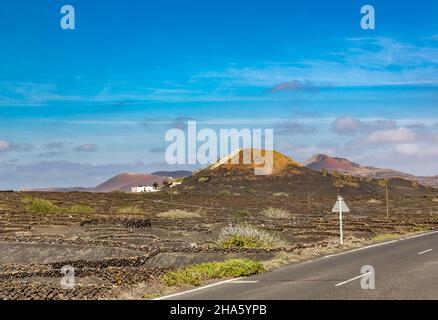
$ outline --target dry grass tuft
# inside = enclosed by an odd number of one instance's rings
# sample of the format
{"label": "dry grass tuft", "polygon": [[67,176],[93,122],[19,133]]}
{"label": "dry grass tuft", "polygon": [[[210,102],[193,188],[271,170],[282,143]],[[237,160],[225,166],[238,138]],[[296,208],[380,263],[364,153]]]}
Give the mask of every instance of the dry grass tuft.
{"label": "dry grass tuft", "polygon": [[219,239],[219,244],[221,247],[228,248],[238,247],[243,248],[269,248],[282,247],[286,246],[286,243],[276,236],[270,233],[263,230],[258,229],[252,226],[246,225],[239,225],[235,226],[230,226],[223,228],[220,234]]}
{"label": "dry grass tuft", "polygon": [[94,212],[93,208],[89,206],[85,205],[78,204],[71,206],[68,211],[72,213],[83,214],[90,214]]}
{"label": "dry grass tuft", "polygon": [[176,219],[183,219],[196,218],[201,217],[201,214],[198,212],[191,212],[183,210],[178,209],[175,209],[164,212],[157,214],[157,217],[161,218]]}
{"label": "dry grass tuft", "polygon": [[286,219],[291,217],[291,213],[286,210],[278,208],[277,208],[270,207],[265,209],[260,213],[263,215],[269,218],[276,219]]}
{"label": "dry grass tuft", "polygon": [[134,206],[126,206],[118,208],[116,212],[119,214],[142,214],[144,213],[142,209]]}

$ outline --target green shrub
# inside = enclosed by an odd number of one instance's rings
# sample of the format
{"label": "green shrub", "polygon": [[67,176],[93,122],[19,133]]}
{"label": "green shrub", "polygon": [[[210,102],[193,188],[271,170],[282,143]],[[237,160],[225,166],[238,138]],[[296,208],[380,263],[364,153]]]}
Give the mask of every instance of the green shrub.
{"label": "green shrub", "polygon": [[263,215],[269,218],[278,219],[286,219],[291,217],[291,214],[287,211],[283,209],[270,207],[265,209],[260,213]]}
{"label": "green shrub", "polygon": [[119,214],[142,214],[144,213],[143,210],[137,207],[133,206],[126,206],[118,208],[116,212]]}
{"label": "green shrub", "polygon": [[201,217],[201,214],[198,212],[191,212],[183,210],[178,209],[174,209],[166,212],[164,212],[157,214],[157,217],[163,218],[178,219],[194,218]]}
{"label": "green shrub", "polygon": [[48,200],[36,198],[31,196],[27,196],[22,200],[25,204],[25,210],[32,213],[43,213],[41,214],[50,213],[54,213],[61,210],[60,209],[60,208]]}
{"label": "green shrub", "polygon": [[268,232],[258,229],[252,226],[246,225],[238,225],[236,226],[230,226],[223,228],[219,236],[219,245],[225,248],[268,248],[281,247],[286,245],[282,240]]}
{"label": "green shrub", "polygon": [[238,235],[234,235],[236,236],[228,237],[228,238],[221,241],[221,245],[226,248],[232,248],[236,247],[241,248],[261,248],[265,247],[264,243],[258,239],[251,237],[244,236]]}
{"label": "green shrub", "polygon": [[193,265],[173,271],[168,272],[161,277],[168,286],[182,285],[186,284],[198,286],[201,285],[202,281],[213,279],[247,276],[262,272],[265,270],[262,264],[258,261],[246,259],[233,259],[222,262],[211,262]]}
{"label": "green shrub", "polygon": [[69,212],[73,213],[84,214],[90,214],[94,212],[93,208],[89,206],[85,205],[75,204],[77,205],[74,205],[69,208]]}

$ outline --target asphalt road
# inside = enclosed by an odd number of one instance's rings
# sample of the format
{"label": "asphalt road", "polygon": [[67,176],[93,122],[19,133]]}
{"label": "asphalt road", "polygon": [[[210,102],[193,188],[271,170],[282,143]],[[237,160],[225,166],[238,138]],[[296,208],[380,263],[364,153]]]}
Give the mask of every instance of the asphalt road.
{"label": "asphalt road", "polygon": [[[184,300],[197,300],[212,299],[235,300],[280,299],[292,300],[298,299],[438,299],[438,231],[418,236],[389,242],[318,259],[298,264],[286,266],[275,271],[238,280],[223,282],[166,297],[163,299]],[[365,290],[360,286],[364,278],[369,279],[373,274],[375,278],[375,290]],[[372,265],[375,273],[363,276],[360,269],[366,265]]]}

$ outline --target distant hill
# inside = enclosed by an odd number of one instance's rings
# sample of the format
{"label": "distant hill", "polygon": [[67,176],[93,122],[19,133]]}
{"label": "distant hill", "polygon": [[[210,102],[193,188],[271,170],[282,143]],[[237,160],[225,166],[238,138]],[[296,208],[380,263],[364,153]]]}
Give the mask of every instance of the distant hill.
{"label": "distant hill", "polygon": [[428,177],[418,176],[386,168],[379,168],[368,166],[363,166],[343,158],[332,157],[322,154],[318,154],[310,158],[303,163],[304,166],[310,169],[319,171],[326,170],[333,172],[336,171],[340,173],[361,177],[366,177],[378,179],[399,178],[405,179],[411,181],[415,181],[426,186],[438,188],[438,176],[434,176]]}
{"label": "distant hill", "polygon": [[[254,168],[258,165],[253,162],[249,164],[232,164],[230,160],[242,160],[244,150],[240,150],[223,158],[216,163],[204,169],[197,172],[192,176],[185,179],[183,184],[176,187],[180,191],[188,194],[231,195],[244,195],[271,196],[277,194],[283,194],[296,195],[306,197],[308,193],[313,196],[335,196],[339,193],[348,196],[383,196],[385,192],[384,181],[376,179],[343,175],[339,173],[325,173],[311,169],[278,152],[273,152],[273,172],[268,175],[254,175]],[[390,180],[391,195],[421,196],[432,192],[425,187],[404,179],[396,178]]]}
{"label": "distant hill", "polygon": [[37,191],[60,192],[105,192],[120,191],[131,192],[131,187],[142,186],[151,186],[155,183],[158,183],[160,185],[165,181],[174,179],[172,178],[174,177],[149,174],[129,173],[123,173],[113,177],[93,188],[74,187],[70,188],[51,188],[29,189],[23,189],[23,191]]}
{"label": "distant hill", "polygon": [[117,190],[122,191],[126,191],[131,192],[131,187],[142,186],[151,186],[155,183],[161,184],[165,181],[171,179],[171,177],[161,176],[148,174],[130,173],[124,173],[114,177],[95,187],[92,191],[95,192],[109,192]]}
{"label": "distant hill", "polygon": [[[175,188],[179,191],[190,194],[205,194],[214,195],[227,194],[238,195],[251,194],[261,196],[271,196],[278,193],[296,195],[306,197],[308,193],[313,196],[336,196],[338,192],[343,195],[356,196],[375,196],[384,195],[385,189],[383,179],[388,179],[392,195],[420,196],[438,192],[434,189],[428,189],[427,187],[438,188],[438,176],[430,177],[419,177],[394,170],[362,166],[347,159],[332,157],[325,155],[315,155],[302,164],[278,152],[273,151],[273,171],[267,175],[254,175],[255,168],[260,167],[252,158],[249,164],[243,164],[244,151],[240,149],[221,159],[212,165],[192,173],[184,170],[176,171],[157,171],[152,174],[124,173],[115,176],[93,188],[74,187],[70,188],[57,188],[29,189],[23,191],[84,192],[95,192],[130,191],[131,187],[152,185],[156,182],[160,185],[169,180],[184,178],[183,183]],[[261,150],[262,156],[266,152]]]}
{"label": "distant hill", "polygon": [[363,168],[359,164],[355,163],[343,158],[330,157],[322,154],[318,154],[310,158],[302,164],[309,169],[320,171],[324,169],[333,171],[337,171],[341,173],[364,172],[368,172],[368,169]]}
{"label": "distant hill", "polygon": [[25,188],[21,189],[21,191],[28,192],[28,191],[45,192],[92,192],[93,188],[77,187],[68,187],[64,188]]}
{"label": "distant hill", "polygon": [[171,177],[175,179],[178,178],[183,178],[188,177],[192,175],[192,173],[191,171],[183,170],[179,170],[177,171],[157,171],[152,173],[152,175],[158,176],[162,176]]}

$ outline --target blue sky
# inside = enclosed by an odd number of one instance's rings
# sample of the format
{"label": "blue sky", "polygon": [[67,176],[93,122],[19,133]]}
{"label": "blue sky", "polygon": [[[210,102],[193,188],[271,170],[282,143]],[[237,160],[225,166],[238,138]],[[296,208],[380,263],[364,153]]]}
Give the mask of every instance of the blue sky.
{"label": "blue sky", "polygon": [[[345,157],[366,165],[389,167],[420,175],[438,174],[436,159],[438,155],[438,20],[438,4],[423,0],[398,2],[394,1],[215,1],[188,0],[176,1],[20,1],[4,0],[0,13],[0,188],[94,185],[118,173],[127,171],[148,172],[160,169],[184,169],[184,166],[170,167],[164,163],[165,133],[170,128],[183,126],[187,119],[196,119],[200,127],[223,128],[273,128],[276,148],[301,162],[316,152]],[[60,8],[66,4],[74,5],[76,12],[76,30],[62,30],[59,25],[61,17]],[[376,11],[376,30],[362,30],[360,9],[363,4],[372,4]]]}

